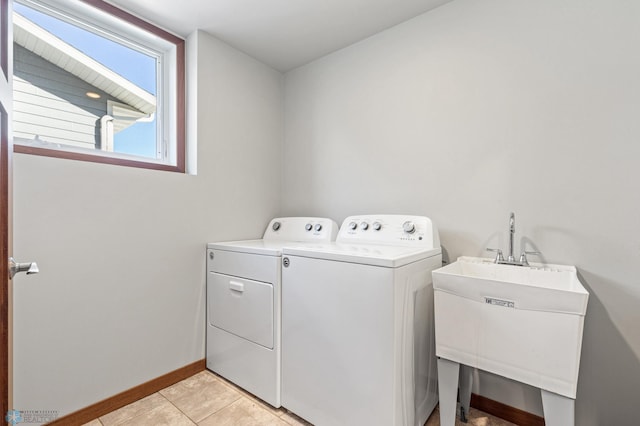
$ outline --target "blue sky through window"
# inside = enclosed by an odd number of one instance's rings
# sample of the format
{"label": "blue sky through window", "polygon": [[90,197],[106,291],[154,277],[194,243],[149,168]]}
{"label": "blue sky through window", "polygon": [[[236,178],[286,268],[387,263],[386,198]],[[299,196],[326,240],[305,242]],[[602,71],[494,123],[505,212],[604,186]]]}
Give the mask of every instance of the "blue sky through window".
{"label": "blue sky through window", "polygon": [[[18,13],[104,65],[153,95],[156,95],[157,86],[156,81],[156,59],[147,55],[40,12],[18,3],[14,3],[14,10]],[[124,153],[153,158],[157,158],[156,147],[156,128],[157,122],[155,118],[151,123],[137,123],[119,132],[114,135],[114,152]]]}

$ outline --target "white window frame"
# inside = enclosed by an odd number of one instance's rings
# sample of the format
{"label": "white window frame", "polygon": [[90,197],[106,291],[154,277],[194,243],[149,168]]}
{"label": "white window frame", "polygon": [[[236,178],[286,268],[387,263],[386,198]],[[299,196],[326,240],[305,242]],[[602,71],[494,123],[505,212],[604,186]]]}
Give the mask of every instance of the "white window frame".
{"label": "white window frame", "polygon": [[68,147],[46,147],[22,144],[18,139],[14,145],[14,152],[85,161],[180,172],[185,172],[185,68],[185,47],[184,40],[114,6],[101,0],[16,0],[17,2],[127,46],[156,58],[158,81],[156,100],[156,117],[158,121],[156,141],[156,152],[158,159],[134,156],[105,151]]}

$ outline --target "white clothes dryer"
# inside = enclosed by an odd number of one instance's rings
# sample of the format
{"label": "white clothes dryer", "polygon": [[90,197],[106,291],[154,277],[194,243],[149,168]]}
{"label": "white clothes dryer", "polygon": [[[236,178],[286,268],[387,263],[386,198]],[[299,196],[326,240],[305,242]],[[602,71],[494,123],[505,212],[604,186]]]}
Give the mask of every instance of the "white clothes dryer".
{"label": "white clothes dryer", "polygon": [[288,217],[273,219],[268,226],[262,239],[254,240],[212,243],[207,245],[207,281],[206,367],[277,408],[280,404],[281,370],[281,259],[283,245],[287,244],[320,243],[334,241],[339,227],[335,222],[325,218]]}
{"label": "white clothes dryer", "polygon": [[425,217],[392,215],[349,216],[342,224],[335,243],[312,246],[288,246],[283,249],[282,290],[282,405],[315,425],[424,425],[438,401],[433,310],[433,288],[431,271],[443,265],[438,233],[431,220]]}

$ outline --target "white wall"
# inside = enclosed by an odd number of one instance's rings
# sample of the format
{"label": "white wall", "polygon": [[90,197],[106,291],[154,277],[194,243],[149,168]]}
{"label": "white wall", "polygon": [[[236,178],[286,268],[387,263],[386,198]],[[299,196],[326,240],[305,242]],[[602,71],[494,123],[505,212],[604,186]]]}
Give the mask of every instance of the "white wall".
{"label": "white wall", "polygon": [[[64,415],[193,362],[204,358],[204,312],[205,244],[210,241],[260,237],[269,219],[280,211],[280,155],[283,136],[282,103],[282,75],[203,33],[196,33],[189,38],[189,57],[190,76],[197,76],[197,82],[191,81],[189,128],[196,130],[198,151],[198,172],[195,176],[16,154],[14,158],[14,255],[22,261],[37,260],[41,271],[38,275],[16,277],[14,297],[14,408],[24,410],[57,410]],[[197,86],[197,101],[193,98]]]}
{"label": "white wall", "polygon": [[[377,212],[421,214],[432,217],[440,227],[442,243],[452,260],[461,255],[485,255],[485,246],[506,248],[508,213],[515,210],[518,237],[527,242],[527,249],[540,249],[545,262],[575,264],[591,294],[587,313],[577,401],[577,425],[629,424],[636,413],[640,368],[640,267],[640,194],[638,190],[640,147],[640,2],[600,0],[526,1],[500,0],[457,0],[285,75],[285,133],[283,187],[283,214],[313,214],[342,220],[346,215]],[[537,390],[484,374],[474,390],[486,396],[540,415],[542,406]]]}

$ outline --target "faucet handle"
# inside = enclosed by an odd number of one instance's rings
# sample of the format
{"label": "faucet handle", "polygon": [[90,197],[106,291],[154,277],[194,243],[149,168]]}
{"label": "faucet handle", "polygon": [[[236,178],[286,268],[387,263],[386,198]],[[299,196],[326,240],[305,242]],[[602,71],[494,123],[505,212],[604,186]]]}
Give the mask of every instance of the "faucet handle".
{"label": "faucet handle", "polygon": [[538,251],[525,251],[527,250],[523,251],[520,257],[520,264],[524,266],[529,266],[527,255],[539,255],[542,253]]}
{"label": "faucet handle", "polygon": [[494,261],[494,263],[504,262],[504,259],[503,254],[501,249],[490,248],[486,248],[486,250],[492,252],[496,252],[496,257]]}

